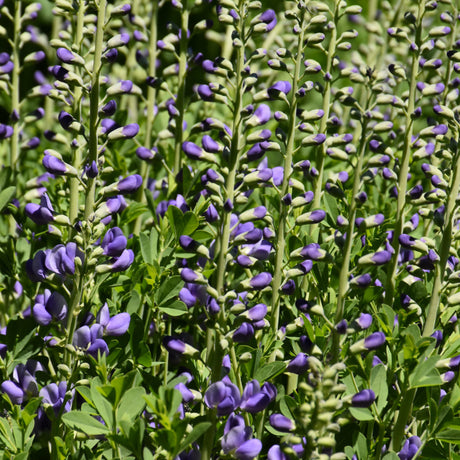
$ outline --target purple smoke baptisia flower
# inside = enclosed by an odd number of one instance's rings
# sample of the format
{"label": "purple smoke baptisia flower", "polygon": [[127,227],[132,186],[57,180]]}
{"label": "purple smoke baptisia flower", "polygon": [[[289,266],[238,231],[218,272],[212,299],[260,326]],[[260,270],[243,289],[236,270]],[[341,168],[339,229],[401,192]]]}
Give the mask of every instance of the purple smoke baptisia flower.
{"label": "purple smoke baptisia flower", "polygon": [[362,408],[366,408],[370,407],[375,400],[376,398],[374,391],[370,389],[364,389],[352,397],[351,402],[352,407]]}
{"label": "purple smoke baptisia flower", "polygon": [[112,257],[119,257],[126,248],[127,244],[127,240],[122,231],[119,227],[115,227],[108,230],[103,239],[101,243],[101,247],[103,248],[103,254]]}
{"label": "purple smoke baptisia flower", "polygon": [[200,305],[204,305],[207,297],[206,288],[204,285],[192,283],[188,283],[186,282],[184,286],[179,293],[179,297],[181,301],[182,301],[190,308],[198,302]]}
{"label": "purple smoke baptisia flower", "polygon": [[50,200],[47,193],[44,193],[40,199],[40,205],[34,203],[30,203],[26,204],[25,209],[25,213],[32,221],[38,225],[44,225],[54,221],[54,215],[53,217],[54,210]]}
{"label": "purple smoke baptisia flower", "polygon": [[32,396],[38,396],[38,385],[34,375],[38,371],[43,371],[43,367],[39,362],[32,360],[28,360],[26,364],[18,364],[13,371],[12,380],[5,380],[0,386],[1,390],[8,395],[13,404],[21,404]]}
{"label": "purple smoke baptisia flower", "polygon": [[285,371],[300,375],[306,372],[307,371],[309,366],[308,362],[308,358],[305,353],[300,353],[290,361],[287,366]]}
{"label": "purple smoke baptisia flower", "polygon": [[129,313],[123,312],[111,317],[107,303],[104,304],[99,311],[96,318],[96,322],[102,326],[104,335],[115,336],[119,336],[124,334],[128,330],[130,323],[130,317]]}
{"label": "purple smoke baptisia flower", "polygon": [[252,429],[246,426],[243,417],[239,415],[231,414],[226,423],[224,430],[224,435],[221,441],[222,450],[227,455],[232,454],[233,457],[239,460],[251,460],[259,454],[262,448],[262,442],[258,439],[252,437]]}
{"label": "purple smoke baptisia flower", "polygon": [[[56,416],[57,416],[61,409],[63,405],[66,398],[67,388],[68,384],[64,380],[58,384],[52,383],[47,385],[40,390],[39,395],[42,399],[42,404],[51,406]],[[65,404],[63,411],[67,412],[71,410],[72,398],[69,398]]]}
{"label": "purple smoke baptisia flower", "polygon": [[280,446],[281,445],[276,444],[272,445],[268,451],[267,456],[267,460],[289,460],[289,458],[282,450]]}
{"label": "purple smoke baptisia flower", "polygon": [[5,125],[0,123],[0,139],[4,139],[8,138],[12,136],[14,131],[12,127],[8,125]]}
{"label": "purple smoke baptisia flower", "polygon": [[353,285],[359,287],[364,288],[368,286],[372,283],[372,279],[370,275],[371,274],[364,274],[353,278],[350,281],[350,285]]}
{"label": "purple smoke baptisia flower", "polygon": [[295,424],[292,420],[285,416],[281,414],[277,413],[273,414],[269,417],[269,422],[272,427],[279,431],[284,432],[290,432],[295,430]]}
{"label": "purple smoke baptisia flower", "polygon": [[378,348],[384,344],[386,340],[386,338],[383,332],[379,331],[378,331],[365,338],[364,341],[364,345],[366,350],[374,350]]}
{"label": "purple smoke baptisia flower", "polygon": [[[276,396],[276,389],[273,385],[268,383],[263,385],[261,389],[258,380],[253,380],[248,382],[243,390],[243,394],[241,399],[240,408],[245,411],[251,413],[256,413],[261,411],[265,409],[269,404]],[[267,387],[266,385],[270,385],[269,392],[266,391]]]}
{"label": "purple smoke baptisia flower", "polygon": [[240,405],[241,397],[238,387],[231,382],[229,378],[226,375],[222,380],[211,384],[206,391],[204,397],[205,404],[210,408],[216,408],[218,416],[229,415]]}
{"label": "purple smoke baptisia flower", "polygon": [[372,317],[371,315],[366,313],[362,313],[358,319],[357,318],[356,322],[362,330],[367,329],[371,326],[372,322]]}
{"label": "purple smoke baptisia flower", "polygon": [[85,63],[83,59],[80,56],[76,55],[71,51],[65,48],[61,47],[56,50],[56,54],[59,60],[67,64],[76,64],[81,65]]}
{"label": "purple smoke baptisia flower", "polygon": [[109,100],[104,106],[100,108],[100,112],[106,116],[110,117],[111,116],[115,113],[117,109],[117,105],[116,101],[112,99],[113,100]]}
{"label": "purple smoke baptisia flower", "polygon": [[67,315],[67,304],[65,298],[59,293],[55,291],[51,293],[51,291],[45,288],[44,294],[38,294],[35,299],[35,303],[32,309],[32,313],[36,321],[41,325],[49,325],[53,320],[64,321]]}
{"label": "purple smoke baptisia flower", "polygon": [[99,354],[108,354],[109,350],[106,342],[102,339],[103,333],[103,326],[97,323],[90,326],[85,325],[77,329],[74,334],[72,344],[77,348],[82,348],[88,354],[92,356],[96,359]]}
{"label": "purple smoke baptisia flower", "polygon": [[288,94],[291,91],[292,87],[291,83],[288,81],[284,81],[280,80],[282,81],[278,81],[269,88],[268,88],[267,92],[270,97],[274,98],[278,97],[280,93]]}
{"label": "purple smoke baptisia flower", "polygon": [[400,460],[412,460],[412,459],[416,454],[421,446],[421,441],[419,437],[417,436],[413,436],[408,439],[405,442],[401,450],[398,454]]}
{"label": "purple smoke baptisia flower", "polygon": [[134,260],[134,252],[130,249],[124,249],[120,256],[113,259],[110,267],[110,272],[118,272],[126,270],[130,267]]}
{"label": "purple smoke baptisia flower", "polygon": [[114,129],[108,133],[108,140],[130,139],[134,137],[138,134],[139,130],[140,129],[138,124],[134,123],[125,126]]}
{"label": "purple smoke baptisia flower", "polygon": [[296,225],[315,224],[320,222],[325,219],[327,213],[323,210],[318,209],[318,210],[311,211],[303,214],[296,218]]}
{"label": "purple smoke baptisia flower", "polygon": [[154,159],[157,154],[158,154],[158,150],[157,147],[152,147],[152,149],[151,149],[144,147],[138,147],[136,150],[136,155],[141,159],[146,161]]}
{"label": "purple smoke baptisia flower", "polygon": [[270,273],[266,272],[262,272],[255,276],[251,279],[248,282],[250,288],[257,290],[261,290],[270,285],[270,284],[272,280],[272,276]]}
{"label": "purple smoke baptisia flower", "polygon": [[[260,104],[251,117],[245,122],[248,127],[254,127],[263,125],[269,121],[271,116],[271,112],[269,106],[265,104]],[[261,143],[262,147],[266,142],[265,141]],[[262,150],[268,150],[268,146]],[[250,156],[248,151],[248,153],[248,159]],[[254,159],[256,158],[251,158]]]}
{"label": "purple smoke baptisia flower", "polygon": [[68,173],[72,172],[73,168],[70,167],[60,159],[52,155],[46,154],[43,159],[42,162],[43,165],[48,172],[55,175],[64,175]]}
{"label": "purple smoke baptisia flower", "polygon": [[276,15],[275,11],[271,9],[268,9],[262,13],[258,18],[259,23],[256,25],[255,30],[263,32],[270,32],[276,26],[277,22]]}
{"label": "purple smoke baptisia flower", "polygon": [[63,276],[67,274],[73,275],[75,272],[75,261],[78,257],[82,263],[84,259],[84,255],[74,242],[71,242],[66,245],[60,244],[51,249],[47,249],[45,252],[45,256],[44,265],[49,271],[57,274]]}
{"label": "purple smoke baptisia flower", "polygon": [[245,322],[243,322],[234,332],[232,336],[233,341],[237,343],[247,343],[253,336],[254,338],[254,328],[252,324]]}
{"label": "purple smoke baptisia flower", "polygon": [[170,352],[174,352],[182,355],[195,357],[199,355],[199,351],[197,349],[181,340],[177,338],[169,336],[166,336],[163,340],[164,345],[166,349]]}
{"label": "purple smoke baptisia flower", "polygon": [[364,265],[383,265],[387,263],[391,260],[392,255],[390,251],[386,250],[382,250],[377,252],[360,257],[357,264]]}
{"label": "purple smoke baptisia flower", "polygon": [[142,184],[142,178],[139,174],[135,174],[127,177],[119,181],[116,187],[117,191],[122,194],[130,194],[136,192]]}

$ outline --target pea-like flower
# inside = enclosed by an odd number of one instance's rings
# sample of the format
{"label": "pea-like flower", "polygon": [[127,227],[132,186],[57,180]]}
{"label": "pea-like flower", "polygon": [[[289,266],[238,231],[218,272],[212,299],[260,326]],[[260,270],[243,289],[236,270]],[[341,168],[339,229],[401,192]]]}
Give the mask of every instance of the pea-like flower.
{"label": "pea-like flower", "polygon": [[36,321],[41,325],[49,325],[53,320],[64,321],[67,315],[67,304],[65,298],[59,293],[55,291],[53,292],[45,288],[44,294],[38,294],[35,299],[35,303],[32,309],[32,313]]}
{"label": "pea-like flower", "polygon": [[402,460],[412,460],[412,459],[417,453],[421,446],[421,441],[419,437],[417,436],[413,436],[406,440],[401,450],[398,454],[398,457]]}
{"label": "pea-like flower", "polygon": [[29,398],[29,397],[38,395],[38,385],[34,374],[38,371],[43,371],[43,368],[40,363],[34,360],[28,360],[26,364],[20,364],[15,367],[13,371],[13,380],[4,380],[0,387],[2,391],[8,395],[13,404],[21,404]]}
{"label": "pea-like flower", "polygon": [[279,431],[284,432],[290,432],[295,430],[295,424],[292,420],[285,416],[281,414],[277,413],[273,414],[269,417],[269,422],[272,427]]}
{"label": "pea-like flower", "polygon": [[222,450],[227,455],[232,454],[237,460],[250,460],[256,457],[262,449],[262,442],[258,439],[252,437],[252,429],[246,426],[243,417],[239,415],[231,414],[226,423],[224,430],[224,435],[221,441]]}
{"label": "pea-like flower", "polygon": [[109,307],[106,302],[101,308],[98,313],[96,319],[97,323],[103,327],[103,334],[111,336],[119,336],[124,334],[128,330],[130,323],[130,317],[129,313],[123,312],[110,317]]}
{"label": "pea-like flower", "polygon": [[119,227],[115,227],[108,230],[103,239],[101,245],[103,249],[103,254],[112,257],[119,257],[126,248],[127,244],[127,240],[122,231]]}
{"label": "pea-like flower", "polygon": [[[261,389],[258,380],[252,380],[246,384],[245,388],[244,388],[240,406],[241,409],[246,411],[250,413],[256,413],[261,411],[265,409],[274,398],[274,395],[276,398],[276,389],[272,384],[264,384]],[[269,391],[266,391],[268,387]],[[265,386],[270,385],[270,387]]]}
{"label": "pea-like flower", "polygon": [[227,376],[221,380],[210,385],[204,396],[204,401],[209,408],[216,408],[218,416],[229,415],[240,405],[241,397],[238,387],[230,381],[230,380]]}
{"label": "pea-like flower", "polygon": [[351,402],[352,407],[363,408],[365,408],[370,407],[375,400],[376,398],[374,391],[370,389],[364,389],[358,393],[353,396]]}

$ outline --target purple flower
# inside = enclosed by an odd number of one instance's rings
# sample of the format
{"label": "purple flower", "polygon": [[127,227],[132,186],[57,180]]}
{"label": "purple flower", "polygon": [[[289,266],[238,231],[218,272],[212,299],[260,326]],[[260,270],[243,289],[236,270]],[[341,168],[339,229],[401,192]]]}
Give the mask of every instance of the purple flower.
{"label": "purple flower", "polygon": [[138,124],[134,123],[121,127],[117,128],[113,130],[108,133],[108,140],[130,139],[134,137],[138,134],[139,130],[140,129]]}
{"label": "purple flower", "polygon": [[358,393],[353,396],[351,402],[352,407],[365,408],[366,408],[370,407],[375,400],[376,398],[374,391],[370,389],[364,389]]}
{"label": "purple flower", "polygon": [[103,239],[101,246],[103,249],[103,254],[112,257],[119,257],[126,248],[127,244],[127,240],[120,228],[115,227],[108,230]]}
{"label": "purple flower", "polygon": [[117,185],[116,184],[117,191],[123,194],[130,194],[136,192],[142,184],[142,178],[139,174],[134,174],[123,179],[119,181]]}
{"label": "purple flower", "polygon": [[255,30],[266,32],[273,30],[277,23],[276,15],[275,11],[271,9],[268,9],[262,13],[259,17],[259,22],[260,20],[262,24],[259,23],[258,26],[260,27],[259,30],[256,26]]}
{"label": "purple flower", "polygon": [[263,289],[269,285],[271,285],[270,284],[272,280],[272,276],[270,273],[266,272],[262,272],[255,276],[250,280],[249,281],[249,286],[247,286],[253,288],[251,289],[259,290]]}
{"label": "purple flower", "polygon": [[97,323],[103,327],[103,331],[106,335],[113,336],[119,336],[124,334],[128,330],[130,322],[130,317],[129,313],[123,312],[112,317],[111,318],[108,307],[106,302],[101,308],[98,313],[96,319]]}
{"label": "purple flower", "polygon": [[387,250],[382,250],[384,251],[379,251],[375,253],[370,254],[363,256],[358,260],[358,264],[363,265],[383,265],[387,263],[391,260],[392,254]]}
{"label": "purple flower", "polygon": [[25,208],[25,212],[28,217],[34,222],[38,225],[44,225],[54,221],[53,215],[54,211],[50,200],[46,192],[41,197],[40,201],[40,205],[34,203],[30,203],[26,204]]}
{"label": "purple flower", "polygon": [[289,362],[286,368],[286,372],[290,372],[292,373],[301,375],[307,371],[309,366],[308,364],[308,360],[307,356],[303,353],[299,353],[298,355]]}
{"label": "purple flower", "polygon": [[241,401],[241,396],[238,387],[232,383],[228,377],[224,377],[222,381],[215,382],[209,386],[204,395],[204,401],[209,408],[217,408],[217,414],[221,416],[231,414],[239,405]]}
{"label": "purple flower", "polygon": [[[58,384],[52,383],[47,385],[40,390],[39,395],[42,399],[42,404],[51,406],[56,416],[57,416],[63,405],[66,398],[67,388],[67,382],[63,381]],[[71,400],[68,400],[64,407],[64,412],[70,411],[71,407]]]}
{"label": "purple flower", "polygon": [[308,212],[303,214],[296,218],[296,225],[314,224],[318,223],[325,219],[327,213],[323,210],[313,210],[315,211]]}
{"label": "purple flower", "polygon": [[46,256],[45,259],[44,264],[47,269],[52,272],[63,276],[67,274],[73,275],[75,272],[75,260],[78,256],[82,263],[85,257],[75,243],[71,242],[66,245],[60,244],[51,249],[45,251]]}
{"label": "purple flower", "polygon": [[360,316],[356,321],[360,328],[364,330],[370,327],[372,323],[372,317],[371,315],[366,313],[362,313]]}
{"label": "purple flower", "polygon": [[273,414],[269,417],[269,422],[272,427],[279,431],[284,432],[290,432],[295,430],[295,423],[290,419],[281,414],[277,413]]}
{"label": "purple flower", "polygon": [[115,272],[117,272],[124,271],[130,267],[134,260],[134,252],[130,249],[125,249],[121,254],[119,257],[113,259],[113,261],[110,267],[110,271],[114,273]]}
{"label": "purple flower", "polygon": [[254,328],[250,323],[244,322],[234,331],[234,332],[232,337],[234,342],[239,343],[247,343],[253,336],[254,338]]}
{"label": "purple flower", "polygon": [[224,435],[221,441],[222,450],[226,455],[230,454],[239,460],[251,460],[258,455],[262,448],[262,444],[260,440],[256,439],[252,439],[252,429],[246,426],[242,416],[231,414],[226,423],[224,430]]}
{"label": "purple flower", "polygon": [[245,388],[244,388],[240,406],[241,409],[246,411],[250,413],[256,413],[261,411],[265,409],[271,401],[270,395],[265,392],[263,387],[261,390],[258,380],[252,380],[246,384]]}
{"label": "purple flower", "polygon": [[38,396],[38,385],[35,378],[35,372],[44,370],[39,362],[32,360],[28,360],[26,364],[18,364],[13,371],[13,380],[4,380],[0,387],[2,391],[8,395],[13,404],[21,404],[31,396]]}
{"label": "purple flower", "polygon": [[38,294],[35,299],[35,303],[32,310],[33,316],[40,325],[47,325],[51,323],[53,319],[60,321],[64,321],[67,315],[67,306],[65,298],[57,292],[52,292],[46,288],[44,294]]}
{"label": "purple flower", "polygon": [[419,437],[417,436],[413,436],[406,440],[403,447],[399,453],[398,454],[399,458],[402,460],[412,460],[412,459],[416,454],[421,446],[421,441]]}
{"label": "purple flower", "polygon": [[365,349],[370,350],[374,350],[378,348],[384,344],[386,340],[386,338],[383,332],[379,331],[370,335],[366,338],[364,339],[364,343]]}
{"label": "purple flower", "polygon": [[42,162],[44,167],[49,173],[57,175],[63,175],[67,173],[68,172],[68,168],[66,164],[61,160],[55,157],[56,156],[48,155],[49,154],[45,155]]}

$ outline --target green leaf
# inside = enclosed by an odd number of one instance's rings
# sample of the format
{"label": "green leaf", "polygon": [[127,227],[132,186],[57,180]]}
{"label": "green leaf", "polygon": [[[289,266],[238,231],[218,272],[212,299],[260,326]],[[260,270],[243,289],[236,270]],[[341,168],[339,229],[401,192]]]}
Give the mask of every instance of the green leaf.
{"label": "green leaf", "polygon": [[4,209],[11,200],[13,197],[16,191],[16,187],[14,186],[10,186],[0,192],[0,212]]}
{"label": "green leaf", "polygon": [[286,364],[278,361],[276,361],[264,365],[258,368],[254,375],[254,379],[258,380],[261,384],[266,381],[275,376],[280,374],[286,368]]}
{"label": "green leaf", "polygon": [[109,429],[112,429],[113,413],[112,404],[101,394],[100,389],[96,384],[91,384],[91,398],[93,403],[99,414],[103,419]]}
{"label": "green leaf", "polygon": [[410,388],[426,387],[431,386],[435,386],[440,385],[444,383],[438,371],[435,367],[436,364],[439,359],[440,358],[436,356],[432,356],[420,362],[409,377]]}
{"label": "green leaf", "polygon": [[151,245],[150,236],[146,233],[148,232],[144,232],[139,235],[139,240],[141,252],[144,262],[148,264],[152,265],[153,261],[153,253]]}
{"label": "green leaf", "polygon": [[388,389],[386,371],[384,364],[379,364],[372,368],[371,372],[370,383],[370,387],[374,392],[377,399],[376,404],[379,415],[384,407],[385,407],[388,396]]}
{"label": "green leaf", "polygon": [[155,302],[159,305],[165,305],[168,301],[168,300],[172,299],[177,296],[184,285],[184,283],[179,275],[169,277],[163,282],[158,290],[155,294]]}
{"label": "green leaf", "polygon": [[172,317],[178,317],[188,313],[188,309],[187,306],[181,301],[177,300],[166,306],[159,305],[159,310],[166,314],[167,314]]}
{"label": "green leaf", "polygon": [[397,454],[393,452],[389,452],[384,456],[382,460],[400,460],[400,458]]}
{"label": "green leaf", "polygon": [[368,455],[367,440],[365,436],[360,432],[359,431],[357,439],[354,446],[359,460],[366,460],[368,459]]}
{"label": "green leaf", "polygon": [[88,435],[107,435],[110,431],[106,426],[99,422],[93,417],[90,414],[78,411],[71,411],[62,415],[62,421],[70,428],[74,430],[82,432]]}
{"label": "green leaf", "polygon": [[201,422],[196,425],[193,429],[184,439],[180,444],[178,454],[180,453],[188,447],[194,442],[198,440],[203,434],[207,432],[212,423],[208,422]]}
{"label": "green leaf", "polygon": [[181,210],[174,206],[169,206],[166,215],[177,240],[178,242],[180,235],[190,235],[198,228],[199,224],[198,219],[192,211],[188,211],[184,214]]}
{"label": "green leaf", "polygon": [[119,404],[117,412],[117,416],[121,419],[134,420],[142,411],[145,407],[146,403],[143,397],[145,395],[145,391],[143,387],[134,387],[125,392],[122,397]]}
{"label": "green leaf", "polygon": [[373,416],[371,411],[367,408],[360,408],[350,407],[350,412],[352,416],[356,419],[360,421],[369,421],[374,420],[374,416]]}

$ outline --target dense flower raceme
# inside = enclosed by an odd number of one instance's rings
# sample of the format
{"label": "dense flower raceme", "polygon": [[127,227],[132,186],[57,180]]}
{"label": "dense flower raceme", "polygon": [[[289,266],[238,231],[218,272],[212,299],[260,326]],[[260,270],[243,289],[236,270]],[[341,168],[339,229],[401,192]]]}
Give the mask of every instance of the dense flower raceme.
{"label": "dense flower raceme", "polygon": [[8,395],[11,401],[15,404],[21,404],[29,398],[33,396],[38,396],[39,391],[37,382],[34,374],[38,371],[44,371],[42,366],[38,361],[30,360],[25,364],[19,364],[13,371],[12,380],[5,380],[0,386],[2,391]]}

